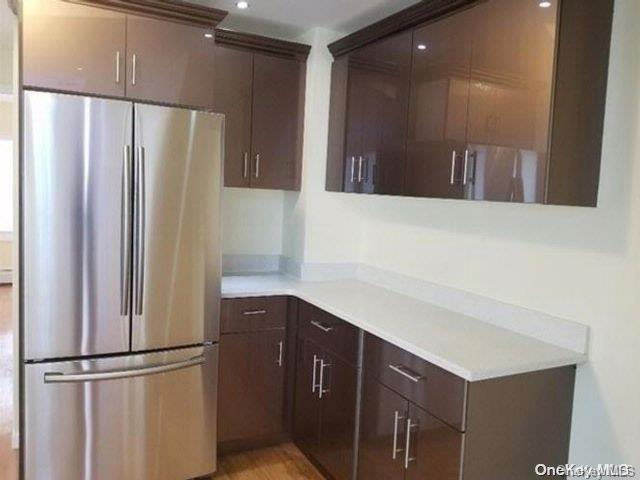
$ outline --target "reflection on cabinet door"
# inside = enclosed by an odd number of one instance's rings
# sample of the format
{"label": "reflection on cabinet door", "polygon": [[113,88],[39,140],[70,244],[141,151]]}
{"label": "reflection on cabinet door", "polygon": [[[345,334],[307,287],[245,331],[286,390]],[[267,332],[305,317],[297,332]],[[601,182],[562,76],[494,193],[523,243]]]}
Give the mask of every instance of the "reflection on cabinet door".
{"label": "reflection on cabinet door", "polygon": [[464,193],[464,152],[466,140],[466,132],[471,46],[468,33],[472,26],[469,10],[425,26],[414,31],[413,48],[413,65],[408,127],[406,185],[406,195],[451,198],[462,198]]}
{"label": "reflection on cabinet door", "polygon": [[346,119],[344,135],[345,154],[344,169],[344,191],[361,193],[363,184],[362,182],[363,176],[362,166],[363,159],[362,155],[363,149],[363,134],[362,130],[364,126],[362,120],[364,116],[364,97],[361,93],[364,87],[365,80],[364,74],[351,66],[351,60],[349,57],[348,78],[348,91],[346,113]]}
{"label": "reflection on cabinet door", "polygon": [[469,159],[468,174],[468,180],[465,193],[465,198],[477,200],[485,200],[509,202],[522,202],[527,203],[542,202],[544,197],[546,156],[540,156],[538,152],[501,146],[477,144],[469,144],[466,151]]}
{"label": "reflection on cabinet door", "polygon": [[252,148],[252,176],[251,183],[253,187],[273,189],[295,189],[297,181],[297,159],[300,153],[301,115],[301,95],[304,84],[304,64],[297,60],[266,55],[255,53],[254,58]]}
{"label": "reflection on cabinet door", "polygon": [[24,4],[23,39],[23,82],[25,86],[112,96],[125,96],[125,59],[126,15],[118,12],[54,0],[26,0]]}
{"label": "reflection on cabinet door", "polygon": [[294,412],[294,438],[298,446],[308,455],[316,455],[319,448],[320,416],[320,400],[318,392],[318,371],[321,355],[319,350],[312,342],[301,340],[297,346],[297,355],[296,378]]}
{"label": "reflection on cabinet door", "polygon": [[474,168],[469,167],[466,189],[468,198],[483,200],[544,203],[545,179],[547,167],[550,112],[556,38],[557,1],[549,8],[540,8],[537,2],[524,3],[517,0],[490,0],[470,10],[469,14],[473,17],[472,27],[473,49],[469,95],[467,139],[469,155],[473,158]]}
{"label": "reflection on cabinet door", "polygon": [[213,104],[213,86],[215,55],[213,46],[214,40],[209,29],[149,18],[129,15],[127,19],[127,97],[137,99],[204,108],[211,108]]}
{"label": "reflection on cabinet door", "polygon": [[238,440],[254,440],[276,435],[283,431],[284,387],[284,355],[285,329],[277,329],[265,331],[223,335],[220,340],[219,399],[218,416],[218,440],[222,442]]}
{"label": "reflection on cabinet door", "polygon": [[225,146],[224,183],[226,187],[249,187],[251,174],[251,121],[253,70],[253,53],[242,50],[220,47],[215,48],[216,63],[215,76],[213,80],[214,88],[214,111],[225,114]]}
{"label": "reflection on cabinet door", "polygon": [[407,31],[359,49],[349,54],[349,94],[347,111],[345,179],[345,191],[354,191],[366,193],[402,194],[404,179],[407,115],[410,81],[412,31]]}
{"label": "reflection on cabinet door", "polygon": [[335,480],[351,480],[353,474],[354,454],[357,378],[357,370],[334,355],[329,354],[323,350],[318,370],[318,387],[321,391],[321,404],[320,447],[316,455],[317,460],[331,476]]}
{"label": "reflection on cabinet door", "polygon": [[359,451],[358,472],[358,480],[404,480],[404,448],[406,435],[405,428],[408,409],[408,402],[402,397],[373,379],[366,379],[363,388]]}
{"label": "reflection on cabinet door", "polygon": [[405,426],[406,448],[405,452],[406,480],[459,480],[463,439],[464,435],[445,424],[415,405],[410,404],[408,417]]}

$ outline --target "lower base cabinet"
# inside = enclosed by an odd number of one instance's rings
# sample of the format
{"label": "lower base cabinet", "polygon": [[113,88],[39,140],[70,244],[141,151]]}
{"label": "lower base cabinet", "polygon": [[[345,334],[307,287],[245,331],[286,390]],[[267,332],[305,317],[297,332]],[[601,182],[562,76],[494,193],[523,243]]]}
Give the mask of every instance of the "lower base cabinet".
{"label": "lower base cabinet", "polygon": [[360,432],[358,478],[364,480],[422,480],[426,479],[443,480],[459,480],[460,464],[463,435],[390,389],[373,379],[369,379],[364,382],[362,402],[362,418]]}
{"label": "lower base cabinet", "polygon": [[[226,300],[220,342],[219,402],[219,443],[242,442],[234,450],[252,448],[261,438],[292,440],[329,480],[534,480],[536,464],[561,465],[567,463],[575,378],[575,365],[479,381],[469,382],[375,336],[361,332],[350,324],[305,303],[279,297]],[[293,348],[287,373],[287,344]],[[297,323],[287,321],[289,309]]]}
{"label": "lower base cabinet", "polygon": [[294,439],[303,452],[310,457],[323,472],[335,480],[348,480],[353,478],[357,391],[358,369],[311,341],[305,339],[298,342],[298,359],[296,381],[294,415]]}
{"label": "lower base cabinet", "polygon": [[284,432],[284,398],[285,388],[284,361],[285,329],[275,329],[273,330],[222,335],[220,341],[220,355],[218,437],[219,442],[257,441],[276,437]]}

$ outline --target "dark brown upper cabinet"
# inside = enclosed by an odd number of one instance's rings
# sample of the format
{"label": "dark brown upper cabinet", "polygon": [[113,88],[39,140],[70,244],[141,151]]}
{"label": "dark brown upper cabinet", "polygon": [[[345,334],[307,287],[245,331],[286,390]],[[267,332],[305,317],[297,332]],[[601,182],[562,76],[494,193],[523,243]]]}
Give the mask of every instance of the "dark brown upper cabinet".
{"label": "dark brown upper cabinet", "polygon": [[26,0],[23,4],[23,82],[25,86],[45,88],[82,93],[115,96],[125,96],[126,14],[119,12],[59,1],[49,0]]}
{"label": "dark brown upper cabinet", "polygon": [[556,7],[542,8],[535,2],[523,2],[515,0],[490,0],[464,12],[415,30],[413,46],[414,67],[413,71],[408,146],[410,157],[406,189],[412,195],[451,198],[536,203],[544,202],[550,106],[556,27]]}
{"label": "dark brown upper cabinet", "polygon": [[352,53],[348,58],[348,91],[346,116],[344,190],[353,192],[372,193],[401,194],[403,189],[408,98],[411,63],[410,49],[411,41],[411,33],[407,32],[367,46]]}
{"label": "dark brown upper cabinet", "polygon": [[226,187],[250,187],[252,178],[251,145],[253,76],[253,53],[233,48],[215,47],[216,63],[221,67],[216,70],[214,78],[214,110],[225,114],[225,143],[224,182]]}
{"label": "dark brown upper cabinet", "polygon": [[216,34],[216,70],[214,84],[214,109],[226,116],[225,186],[288,190],[300,189],[306,60],[309,46],[260,37],[218,30]]}
{"label": "dark brown upper cabinet", "polygon": [[210,109],[213,105],[214,45],[213,28],[224,15],[221,11],[194,6],[177,5],[158,6],[136,0],[117,10],[94,7],[89,0],[86,5],[54,0],[25,0],[23,10],[23,85],[27,87],[118,97],[184,106]]}
{"label": "dark brown upper cabinet", "polygon": [[418,29],[414,33],[412,48],[413,56],[412,80],[409,113],[407,149],[407,162],[405,191],[407,195],[433,197],[462,198],[463,194],[459,156],[463,153],[465,145],[468,105],[469,80],[471,49],[466,33],[473,26],[470,10]]}
{"label": "dark brown upper cabinet", "polygon": [[209,108],[213,107],[213,81],[215,69],[214,41],[212,30],[156,19],[127,15],[127,72],[126,93],[128,98],[189,106],[199,106]]}
{"label": "dark brown upper cabinet", "polygon": [[[554,0],[545,8],[535,1],[507,0],[474,1],[470,0],[419,4],[328,46],[336,57],[333,67],[327,174],[327,190],[491,201],[596,206],[597,201],[613,1],[591,2],[586,9],[580,0]],[[384,143],[404,146],[404,154],[392,156],[393,172],[403,172],[403,177],[379,188],[368,170],[367,151],[363,137],[380,138],[380,123],[389,123],[388,116],[366,108],[366,101],[375,98],[355,66],[368,51],[411,32],[410,92],[406,93],[406,135],[396,128],[394,141]],[[396,63],[404,66],[407,51],[396,52]],[[355,182],[351,181],[351,168],[355,162]]]}

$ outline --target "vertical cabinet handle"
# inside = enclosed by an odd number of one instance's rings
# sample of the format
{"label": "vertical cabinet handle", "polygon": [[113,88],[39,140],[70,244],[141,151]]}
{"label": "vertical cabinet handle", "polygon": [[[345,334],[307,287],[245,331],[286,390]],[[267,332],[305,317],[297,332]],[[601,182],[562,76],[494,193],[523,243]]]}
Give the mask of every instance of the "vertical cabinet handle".
{"label": "vertical cabinet handle", "polygon": [[409,417],[406,422],[406,436],[405,451],[404,468],[408,470],[410,462],[415,462],[416,458],[410,456],[410,452],[411,430],[419,425],[417,423],[413,423]]}
{"label": "vertical cabinet handle", "polygon": [[277,362],[276,362],[278,367],[282,367],[283,365],[283,341],[279,341],[278,344],[278,353]]}
{"label": "vertical cabinet handle", "polygon": [[120,73],[121,53],[122,52],[118,51],[116,53],[116,65],[115,80],[116,84],[119,84],[121,79]]}
{"label": "vertical cabinet handle", "polygon": [[351,183],[354,183],[355,179],[355,160],[356,162],[355,156],[352,156],[351,159],[351,173],[350,177]]}
{"label": "vertical cabinet handle", "polygon": [[397,454],[402,452],[403,450],[402,448],[398,448],[398,425],[400,420],[404,420],[397,410],[394,413],[394,421],[393,438],[393,442],[392,459],[396,461]]}
{"label": "vertical cabinet handle", "polygon": [[358,182],[362,182],[363,178],[363,157],[361,156],[359,156],[358,178]]}
{"label": "vertical cabinet handle", "polygon": [[129,316],[130,294],[130,286],[131,246],[129,241],[131,222],[131,208],[130,204],[131,196],[131,147],[127,144],[123,149],[122,197],[121,202],[121,231],[120,272],[121,276],[120,281],[120,296],[121,300],[120,311],[121,316]]}
{"label": "vertical cabinet handle", "polygon": [[456,150],[453,150],[452,154],[451,165],[450,180],[450,184],[453,185],[455,184],[455,170],[457,158],[457,154]]}
{"label": "vertical cabinet handle", "polygon": [[317,378],[317,364],[319,363],[320,359],[314,353],[313,364],[312,385],[312,393],[315,393],[316,389],[318,386],[316,382]]}
{"label": "vertical cabinet handle", "polygon": [[469,150],[465,148],[464,154],[464,158],[463,179],[463,185],[467,185],[468,178],[468,174],[469,154]]}
{"label": "vertical cabinet handle", "polygon": [[132,60],[132,85],[134,86],[136,85],[137,75],[137,55],[133,53]]}
{"label": "vertical cabinet handle", "polygon": [[260,176],[260,154],[256,154],[255,173],[255,177],[257,180]]}
{"label": "vertical cabinet handle", "polygon": [[243,156],[243,178],[247,178],[248,174],[248,169],[249,153],[247,152],[245,152]]}
{"label": "vertical cabinet handle", "polygon": [[320,368],[319,389],[319,398],[322,399],[324,394],[329,393],[330,390],[324,388],[324,372],[325,368],[331,367],[331,363],[326,363],[321,358],[320,363]]}

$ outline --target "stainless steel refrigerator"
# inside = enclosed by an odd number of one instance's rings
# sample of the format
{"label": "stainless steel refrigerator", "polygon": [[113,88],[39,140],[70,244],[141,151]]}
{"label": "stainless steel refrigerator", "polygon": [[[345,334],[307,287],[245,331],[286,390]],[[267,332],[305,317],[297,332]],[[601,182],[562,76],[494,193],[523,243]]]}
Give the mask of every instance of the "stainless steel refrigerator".
{"label": "stainless steel refrigerator", "polygon": [[206,475],[216,470],[216,404],[220,287],[220,206],[223,117],[217,114],[121,101],[32,91],[24,92],[22,190],[24,417],[24,475],[27,480],[182,480]]}

